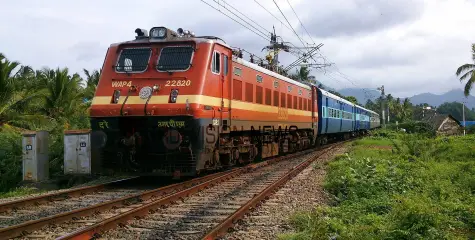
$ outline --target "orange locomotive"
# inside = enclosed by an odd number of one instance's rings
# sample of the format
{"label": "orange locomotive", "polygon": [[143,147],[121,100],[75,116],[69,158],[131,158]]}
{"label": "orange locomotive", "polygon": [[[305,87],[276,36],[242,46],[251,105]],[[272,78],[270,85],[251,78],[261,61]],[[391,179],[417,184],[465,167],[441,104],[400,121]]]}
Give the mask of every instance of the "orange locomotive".
{"label": "orange locomotive", "polygon": [[136,29],[137,36],[135,40],[110,45],[106,55],[102,73],[90,111],[93,148],[93,161],[104,170],[124,171],[142,175],[193,176],[205,171],[253,161],[257,158],[265,158],[305,149],[314,145],[317,131],[317,88],[290,79],[268,69],[262,64],[258,65],[247,61],[216,37],[195,37],[191,32],[180,29],[176,32],[163,27],[155,27],[150,30],[150,36],[145,30]]}

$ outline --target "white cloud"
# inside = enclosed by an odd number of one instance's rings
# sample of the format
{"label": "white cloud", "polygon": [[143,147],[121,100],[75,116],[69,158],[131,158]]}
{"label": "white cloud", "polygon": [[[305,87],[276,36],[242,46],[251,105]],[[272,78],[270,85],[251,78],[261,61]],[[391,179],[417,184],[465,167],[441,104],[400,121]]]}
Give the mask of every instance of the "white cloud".
{"label": "white cloud", "polygon": [[[475,32],[470,30],[475,24],[475,2],[466,0],[413,0],[376,2],[364,0],[328,0],[322,1],[300,0],[290,2],[316,42],[325,44],[321,50],[350,80],[340,76],[334,67],[329,67],[326,75],[314,71],[318,79],[335,88],[358,87],[375,88],[384,84],[388,92],[403,97],[423,92],[440,93],[463,86],[453,74],[459,65],[471,61],[470,44],[475,41]],[[81,72],[82,68],[96,69],[101,67],[107,47],[112,43],[133,39],[136,27],[149,29],[153,26],[167,26],[174,29],[180,27],[193,30],[198,35],[214,35],[222,38],[232,46],[243,47],[263,56],[261,49],[269,43],[198,0],[182,0],[178,1],[152,0],[131,2],[123,0],[113,1],[67,1],[51,0],[37,1],[15,0],[2,3],[0,14],[5,21],[0,24],[0,51],[9,58],[34,67],[69,67],[72,72]],[[252,0],[226,1],[270,31],[274,25],[279,36],[299,46],[300,42],[293,34]],[[276,1],[288,19],[305,41],[311,42],[289,6],[286,0]],[[271,0],[257,0],[282,21],[286,22]],[[284,65],[292,62],[296,58],[284,52],[281,58]],[[213,5],[213,0],[205,0]],[[254,25],[249,19],[242,18]]]}

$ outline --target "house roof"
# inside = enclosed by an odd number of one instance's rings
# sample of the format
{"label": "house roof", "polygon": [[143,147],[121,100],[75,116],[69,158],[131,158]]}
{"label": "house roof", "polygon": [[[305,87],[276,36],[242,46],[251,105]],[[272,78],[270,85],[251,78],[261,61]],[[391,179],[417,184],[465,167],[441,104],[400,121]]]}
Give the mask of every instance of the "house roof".
{"label": "house roof", "polygon": [[422,121],[426,122],[432,126],[433,128],[437,130],[443,124],[447,118],[451,118],[452,120],[456,121],[459,126],[461,125],[459,121],[449,114],[442,114],[437,113],[429,115],[428,115],[423,118]]}

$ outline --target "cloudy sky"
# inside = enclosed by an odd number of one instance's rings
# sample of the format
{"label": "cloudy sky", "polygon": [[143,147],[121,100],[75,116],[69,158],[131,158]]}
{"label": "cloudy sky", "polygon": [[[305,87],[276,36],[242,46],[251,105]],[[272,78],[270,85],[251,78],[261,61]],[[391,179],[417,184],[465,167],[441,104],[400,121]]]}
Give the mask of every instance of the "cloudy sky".
{"label": "cloudy sky", "polygon": [[[470,44],[475,41],[475,0],[276,0],[278,5],[304,43],[324,43],[319,61],[323,55],[328,62],[335,64],[322,71],[313,70],[317,80],[337,89],[352,87],[374,89],[384,84],[387,92],[397,96],[404,97],[423,92],[442,93],[454,89],[462,89],[463,85],[455,77],[455,70],[462,64],[471,62]],[[272,0],[143,0],[139,1],[111,0],[94,1],[90,0],[73,1],[55,0],[17,0],[13,1],[1,0],[0,15],[3,19],[0,25],[0,51],[8,58],[36,68],[47,67],[67,67],[74,72],[80,72],[83,68],[96,69],[101,68],[107,48],[111,43],[134,39],[136,27],[148,29],[154,26],[166,26],[173,29],[181,28],[193,30],[197,35],[213,35],[221,37],[231,46],[244,48],[263,57],[262,49],[268,42],[204,3],[208,2],[230,16],[235,17],[219,4],[241,11],[258,24],[242,17],[265,34],[275,26],[276,31],[284,40],[300,47],[302,43],[290,29],[280,22],[287,23]],[[284,65],[296,60],[292,54],[282,53],[281,60]],[[304,27],[298,20],[289,4],[294,8]]]}

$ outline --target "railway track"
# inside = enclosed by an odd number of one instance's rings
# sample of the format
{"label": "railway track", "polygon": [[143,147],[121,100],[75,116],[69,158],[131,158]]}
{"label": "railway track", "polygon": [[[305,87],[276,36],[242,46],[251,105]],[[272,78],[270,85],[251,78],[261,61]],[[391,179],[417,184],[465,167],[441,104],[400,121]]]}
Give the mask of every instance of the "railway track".
{"label": "railway track", "polygon": [[[315,157],[331,149],[335,145],[331,145],[321,150],[310,150],[231,170],[152,190],[140,192],[54,215],[41,218],[0,229],[0,238],[43,239],[87,239],[101,237],[106,239],[115,238],[136,238],[137,233],[141,233],[141,237],[160,239],[197,239],[206,235],[205,239],[212,239],[224,233],[238,219],[272,192],[279,186],[310,164]],[[128,226],[124,228],[115,229],[119,226]],[[280,161],[285,159],[289,161]]]}
{"label": "railway track", "polygon": [[139,178],[137,176],[123,179],[106,183],[83,187],[70,189],[53,193],[39,195],[34,197],[25,198],[7,202],[0,203],[0,229],[32,219],[39,218],[62,212],[66,212],[78,207],[82,207],[104,201],[139,192],[144,190],[133,188],[128,188],[127,184]]}

